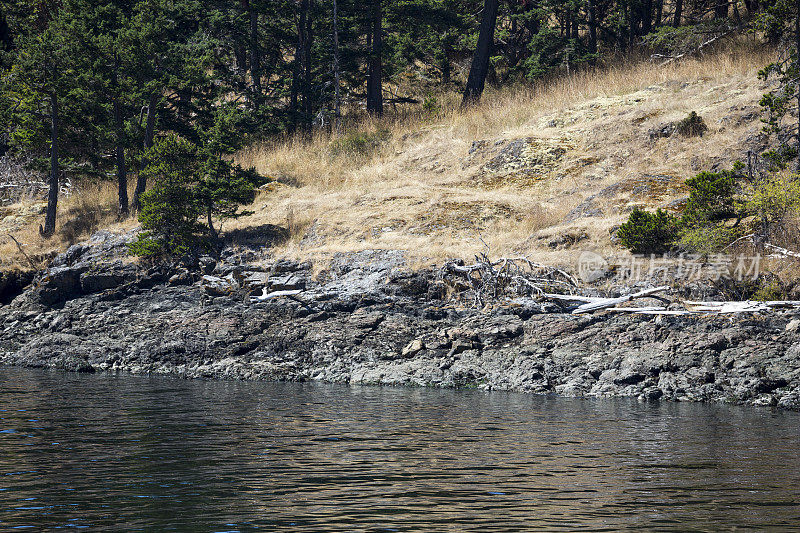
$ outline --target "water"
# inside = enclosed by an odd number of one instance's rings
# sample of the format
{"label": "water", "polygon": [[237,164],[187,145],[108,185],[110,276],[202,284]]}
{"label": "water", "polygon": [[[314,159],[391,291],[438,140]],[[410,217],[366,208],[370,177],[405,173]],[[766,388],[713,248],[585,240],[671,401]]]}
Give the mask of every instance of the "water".
{"label": "water", "polygon": [[518,531],[522,529],[643,530],[800,529],[800,414],[765,409],[667,403],[650,405],[623,400],[577,400],[504,393],[322,385],[185,381],[171,378],[72,374],[0,368],[0,528],[180,531]]}

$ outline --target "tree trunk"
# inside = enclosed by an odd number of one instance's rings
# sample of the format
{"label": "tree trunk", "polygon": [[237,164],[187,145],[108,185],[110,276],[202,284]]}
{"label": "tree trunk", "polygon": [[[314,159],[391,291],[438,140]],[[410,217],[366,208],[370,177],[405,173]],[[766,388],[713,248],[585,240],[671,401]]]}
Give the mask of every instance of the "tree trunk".
{"label": "tree trunk", "polygon": [[154,134],[154,126],[156,115],[156,106],[158,99],[158,95],[154,92],[149,98],[146,121],[145,131],[145,135],[143,143],[143,148],[145,155],[142,160],[141,168],[137,177],[137,182],[132,202],[132,207],[133,211],[138,212],[141,208],[140,198],[146,189],[146,176],[142,171],[148,166],[149,162],[146,152],[153,146]]}
{"label": "tree trunk", "polygon": [[714,12],[714,18],[719,19],[725,18],[728,16],[728,12],[729,8],[727,0],[717,0],[715,5]]}
{"label": "tree trunk", "polygon": [[0,50],[9,51],[13,49],[13,41],[10,29],[7,23],[6,17],[4,12],[0,11]]}
{"label": "tree trunk", "polygon": [[218,248],[219,240],[219,235],[215,228],[213,224],[212,211],[209,206],[207,209],[207,221],[210,239],[215,250]]}
{"label": "tree trunk", "polygon": [[577,11],[573,13],[572,20],[572,39],[578,42],[579,38],[579,14]]}
{"label": "tree trunk", "polygon": [[633,3],[630,2],[627,9],[628,13],[628,46],[631,47],[633,46],[635,42],[637,22],[637,10]]}
{"label": "tree trunk", "polygon": [[490,55],[493,43],[497,17],[499,0],[485,0],[482,21],[480,27],[479,36],[462,100],[462,107],[477,104],[481,97],[485,84],[486,77],[488,72]]}
{"label": "tree trunk", "polygon": [[[800,0],[795,0],[795,62],[795,72],[800,64]],[[798,115],[798,131],[796,132],[797,150],[798,156],[795,169],[796,173],[800,173],[800,90],[797,91]]]}
{"label": "tree trunk", "polygon": [[382,85],[381,81],[382,73],[382,11],[381,0],[372,0],[372,25],[371,38],[372,46],[370,55],[369,72],[367,84],[367,111],[379,117],[383,112]]}
{"label": "tree trunk", "polygon": [[309,0],[300,0],[297,29],[298,37],[294,60],[293,76],[290,97],[290,131],[296,131],[300,121],[300,114],[299,101],[303,75],[303,61],[306,39],[306,21],[309,16]]}
{"label": "tree trunk", "polygon": [[59,190],[59,176],[60,172],[59,165],[58,143],[59,125],[59,103],[58,98],[55,93],[51,93],[50,97],[51,103],[51,170],[49,180],[48,202],[44,227],[40,232],[45,236],[50,236],[54,233],[55,228]]}
{"label": "tree trunk", "polygon": [[124,126],[121,107],[118,96],[114,99],[113,107],[116,135],[116,170],[118,186],[119,212],[120,216],[127,216],[129,212],[127,185],[127,174],[125,157],[124,136]]}
{"label": "tree trunk", "polygon": [[338,14],[338,9],[337,0],[333,0],[333,42],[334,48],[333,59],[334,81],[335,85],[334,92],[334,131],[338,134],[341,129],[341,107],[340,84],[340,68],[339,45]]}
{"label": "tree trunk", "polygon": [[308,0],[308,11],[306,15],[305,26],[305,40],[303,54],[303,106],[304,122],[303,126],[306,131],[310,131],[312,125],[313,115],[312,67],[313,22],[313,18],[311,12],[314,6],[314,0]]}
{"label": "tree trunk", "polygon": [[680,26],[680,23],[682,14],[683,0],[675,0],[675,9],[674,13],[673,26],[676,27]]}
{"label": "tree trunk", "polygon": [[[596,12],[596,0],[589,0],[588,5],[588,15],[589,37],[589,53],[593,54],[597,54],[597,35]],[[593,57],[590,63],[594,64],[595,60]]]}
{"label": "tree trunk", "polygon": [[258,26],[259,18],[258,13],[252,6],[248,0],[245,0],[249,11],[250,23],[250,68],[253,96],[253,108],[259,109],[262,95],[261,76],[261,62],[259,46],[259,35]]}
{"label": "tree trunk", "polygon": [[646,35],[650,33],[652,26],[652,17],[653,11],[652,0],[643,0],[641,7],[641,34]]}

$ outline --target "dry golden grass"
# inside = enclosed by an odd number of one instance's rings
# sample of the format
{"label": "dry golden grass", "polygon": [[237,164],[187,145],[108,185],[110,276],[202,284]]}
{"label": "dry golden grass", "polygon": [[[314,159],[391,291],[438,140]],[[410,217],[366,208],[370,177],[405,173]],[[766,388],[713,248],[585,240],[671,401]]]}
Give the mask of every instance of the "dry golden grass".
{"label": "dry golden grass", "polygon": [[39,233],[39,225],[43,224],[46,202],[31,202],[9,206],[3,210],[14,214],[6,218],[0,217],[0,269],[41,267],[57,253],[78,242],[85,239],[98,229],[123,230],[135,227],[135,219],[117,220],[117,189],[111,182],[79,186],[77,192],[59,201],[55,234],[48,238],[42,237]]}
{"label": "dry golden grass", "polygon": [[[727,50],[664,66],[638,60],[538,83],[486,91],[480,107],[459,110],[457,94],[439,94],[437,112],[405,110],[382,119],[351,119],[341,136],[318,132],[310,139],[292,138],[250,147],[237,155],[237,161],[279,180],[258,196],[251,216],[226,224],[224,229],[245,229],[271,224],[289,228],[289,238],[274,250],[276,256],[323,259],[336,252],[378,248],[409,250],[413,263],[423,265],[449,257],[467,257],[487,249],[493,255],[525,254],[544,263],[570,265],[579,249],[592,249],[603,253],[620,252],[610,243],[609,230],[626,218],[633,205],[662,206],[683,195],[682,182],[700,170],[741,157],[745,140],[759,131],[758,101],[765,88],[755,75],[774,53],[743,39]],[[37,232],[40,216],[12,230],[32,256],[50,254],[95,229],[115,223],[113,188],[82,192],[61,204],[57,237],[43,241]],[[673,137],[651,140],[646,131],[664,122],[682,119],[691,111],[698,111],[710,128],[703,138]],[[6,265],[23,261],[13,244],[0,236],[0,257]],[[588,210],[599,210],[602,216],[567,218],[569,212],[592,197]]]}
{"label": "dry golden grass", "polygon": [[[570,264],[576,251],[557,242],[579,236],[576,247],[615,253],[608,231],[625,219],[632,206],[663,206],[684,194],[683,181],[702,169],[727,164],[743,155],[743,140],[759,131],[758,100],[765,89],[755,73],[772,58],[772,52],[744,40],[728,51],[664,66],[637,61],[601,70],[581,72],[540,84],[486,91],[480,106],[465,111],[457,108],[457,94],[439,98],[443,108],[433,116],[411,112],[400,119],[368,120],[340,136],[319,134],[309,140],[294,139],[251,148],[239,154],[238,161],[286,183],[259,197],[255,215],[236,222],[239,227],[268,223],[285,225],[289,212],[296,228],[291,239],[275,251],[276,255],[322,258],[336,252],[375,248],[398,248],[408,250],[418,265],[448,257],[466,257],[488,249],[493,255],[524,254],[549,263]],[[697,111],[709,125],[709,132],[701,138],[674,137],[651,140],[646,131],[662,123],[682,119],[691,111]],[[486,170],[502,149],[519,140],[529,139],[531,163],[529,170],[502,167],[499,172]],[[370,153],[340,154],[339,147],[361,133],[369,137],[388,130],[388,140]],[[602,210],[602,216],[564,221],[571,209],[599,193],[590,208]],[[487,141],[470,155],[475,142]]]}

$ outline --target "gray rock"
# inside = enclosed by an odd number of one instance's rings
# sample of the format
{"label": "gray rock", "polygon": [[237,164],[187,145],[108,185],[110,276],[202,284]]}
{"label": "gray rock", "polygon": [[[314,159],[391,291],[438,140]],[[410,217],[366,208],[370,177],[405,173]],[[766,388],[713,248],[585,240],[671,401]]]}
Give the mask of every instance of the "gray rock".
{"label": "gray rock", "polygon": [[404,357],[412,357],[422,351],[425,347],[424,342],[420,339],[415,339],[403,348],[401,355]]}
{"label": "gray rock", "polygon": [[77,247],[56,266],[39,274],[35,283],[0,312],[0,363],[78,371],[118,371],[166,373],[187,377],[238,379],[321,380],[335,382],[494,389],[579,396],[627,396],[645,401],[663,400],[740,402],[800,409],[800,344],[792,312],[777,311],[758,318],[676,317],[666,319],[601,313],[591,316],[574,316],[530,298],[511,299],[484,311],[457,308],[432,299],[438,271],[405,272],[404,254],[376,250],[342,257],[320,280],[309,279],[306,268],[287,273],[306,279],[307,287],[296,299],[280,298],[252,305],[228,296],[249,277],[247,265],[225,264],[226,278],[206,275],[199,284],[186,284],[195,274],[175,268],[153,269],[121,265],[107,246],[108,237],[92,245],[105,250],[112,259],[91,262],[83,259],[97,256],[92,247]]}
{"label": "gray rock", "polygon": [[235,287],[230,280],[209,275],[204,275],[201,279],[200,283],[207,294],[214,296],[226,296],[231,294],[235,289]]}

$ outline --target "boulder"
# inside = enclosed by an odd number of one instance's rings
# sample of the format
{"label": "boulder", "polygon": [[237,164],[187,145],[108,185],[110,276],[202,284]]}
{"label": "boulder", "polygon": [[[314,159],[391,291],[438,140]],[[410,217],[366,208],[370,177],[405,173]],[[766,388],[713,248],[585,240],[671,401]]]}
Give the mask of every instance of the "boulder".
{"label": "boulder", "polygon": [[210,275],[204,275],[201,279],[201,284],[206,293],[212,296],[226,296],[231,294],[235,288],[229,280]]}
{"label": "boulder", "polygon": [[420,339],[415,339],[403,348],[401,355],[404,357],[412,357],[421,351],[425,348],[424,342]]}
{"label": "boulder", "polygon": [[80,275],[80,286],[83,293],[88,294],[99,292],[115,288],[125,283],[126,279],[124,273],[116,271],[87,271]]}
{"label": "boulder", "polygon": [[288,274],[279,276],[271,277],[267,280],[267,284],[272,291],[276,291],[305,289],[306,285],[306,281],[297,275],[295,274]]}
{"label": "boulder", "polygon": [[10,303],[16,296],[20,295],[31,282],[35,274],[33,271],[14,271],[4,271],[0,272],[0,306]]}
{"label": "boulder", "polygon": [[80,278],[83,273],[88,270],[88,266],[82,265],[83,266],[71,267],[66,266],[51,268],[45,271],[38,281],[33,292],[34,300],[43,305],[52,305],[72,299],[80,295],[82,291]]}

